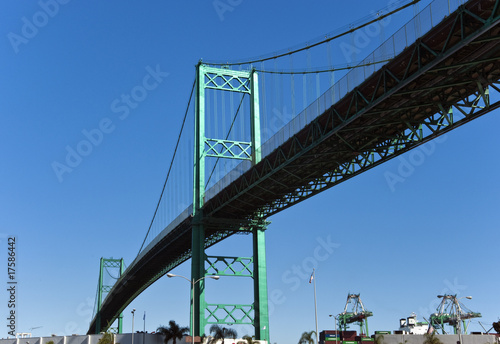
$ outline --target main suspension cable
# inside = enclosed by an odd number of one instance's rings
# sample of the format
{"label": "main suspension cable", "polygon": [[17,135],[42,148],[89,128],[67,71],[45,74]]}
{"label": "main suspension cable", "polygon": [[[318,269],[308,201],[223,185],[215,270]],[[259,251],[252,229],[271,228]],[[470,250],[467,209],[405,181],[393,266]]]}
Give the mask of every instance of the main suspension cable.
{"label": "main suspension cable", "polygon": [[185,113],[178,138],[176,144],[173,155],[167,174],[155,211],[147,232],[138,254],[139,255],[143,248],[148,236],[151,229],[157,213],[168,181],[176,155],[185,124],[189,110],[196,83],[196,79],[193,84]]}
{"label": "main suspension cable", "polygon": [[349,34],[365,27],[371,24],[384,19],[412,5],[416,4],[422,0],[412,0],[412,1],[396,9],[385,14],[381,15],[374,19],[359,25],[351,28],[348,30],[338,34],[331,37],[326,38],[318,42],[309,45],[309,44],[304,47],[293,50],[279,54],[263,58],[231,63],[229,62],[224,63],[220,62],[204,62],[204,64],[209,65],[218,65],[229,66],[249,64],[253,64],[257,63],[287,56],[327,43],[331,41]]}

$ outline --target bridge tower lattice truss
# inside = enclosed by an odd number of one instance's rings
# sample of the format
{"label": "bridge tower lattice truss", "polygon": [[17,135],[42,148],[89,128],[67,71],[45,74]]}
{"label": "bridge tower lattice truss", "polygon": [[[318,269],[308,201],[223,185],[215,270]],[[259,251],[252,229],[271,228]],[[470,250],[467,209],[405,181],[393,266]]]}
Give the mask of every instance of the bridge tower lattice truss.
{"label": "bridge tower lattice truss", "polygon": [[[255,338],[259,340],[269,340],[269,326],[265,246],[265,230],[268,223],[260,218],[250,219],[250,227],[243,229],[253,234],[253,257],[232,257],[210,256],[205,255],[206,227],[206,219],[203,213],[206,183],[205,172],[205,162],[207,158],[249,160],[253,164],[257,164],[261,159],[260,145],[261,146],[258,76],[255,70],[241,71],[206,66],[200,62],[197,67],[195,123],[193,224],[192,235],[192,281],[200,280],[194,287],[195,308],[192,327],[194,336],[204,334],[206,325],[211,324],[244,324],[253,325],[255,329]],[[245,122],[250,124],[250,142],[223,138],[206,137],[206,92],[207,88],[214,92],[236,92],[249,97],[250,119]],[[254,304],[210,304],[205,301],[205,286],[203,277],[211,275],[246,277],[253,277],[254,293]],[[226,268],[220,269],[221,264]]]}
{"label": "bridge tower lattice truss", "polygon": [[[96,326],[96,334],[99,334],[101,331],[100,323],[101,325],[101,307],[105,296],[113,287],[117,279],[123,274],[124,268],[124,263],[123,259],[103,258],[101,256],[100,263],[100,268],[98,285],[97,298],[97,304],[96,315],[97,319]],[[109,327],[109,331],[115,333],[122,333],[123,312],[118,317],[118,323],[116,328]],[[106,284],[104,276],[106,271],[114,280],[112,284]],[[113,269],[118,270],[118,277],[113,277],[108,269]]]}

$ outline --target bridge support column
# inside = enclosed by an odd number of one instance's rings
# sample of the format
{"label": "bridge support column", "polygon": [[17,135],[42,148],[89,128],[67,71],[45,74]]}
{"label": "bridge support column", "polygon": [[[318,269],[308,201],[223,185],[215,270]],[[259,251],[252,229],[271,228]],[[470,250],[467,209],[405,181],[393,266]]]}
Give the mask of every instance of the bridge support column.
{"label": "bridge support column", "polygon": [[[191,301],[194,309],[191,322],[192,334],[196,336],[204,334],[206,324],[245,324],[254,326],[256,339],[269,340],[269,331],[265,245],[265,230],[268,223],[259,218],[248,222],[248,219],[225,219],[231,221],[238,221],[241,230],[253,234],[253,257],[248,258],[236,257],[206,257],[204,250],[211,236],[224,235],[225,228],[222,221],[218,227],[205,227],[208,219],[217,222],[218,219],[209,214],[204,214],[203,208],[205,200],[207,164],[206,158],[249,160],[254,165],[261,161],[261,143],[258,75],[255,70],[239,71],[226,68],[218,68],[205,65],[200,62],[197,66],[196,75],[195,135],[194,152],[194,185],[193,204],[191,281],[193,285],[193,297]],[[250,109],[249,128],[250,138],[244,134],[236,135],[240,139],[230,139],[229,133],[219,134],[215,131],[205,130],[206,114],[206,100],[219,91],[241,94],[241,105],[245,96],[249,96],[249,100],[245,103]],[[211,275],[252,277],[254,285],[254,304],[209,304],[205,302],[204,277]],[[218,269],[215,262],[224,262],[228,267],[224,270]],[[215,111],[213,120],[225,120],[224,116]],[[209,267],[205,271],[205,261],[209,262]],[[237,265],[241,267],[239,271],[232,269]],[[236,232],[234,228],[229,230],[230,235]],[[217,137],[206,137],[211,134]]]}
{"label": "bridge support column", "polygon": [[198,64],[196,74],[196,94],[195,117],[194,178],[193,211],[192,240],[192,255],[191,278],[192,286],[193,290],[191,304],[191,336],[199,336],[203,334],[205,329],[205,313],[204,280],[202,279],[205,275],[204,263],[205,259],[204,244],[205,246],[205,230],[203,222],[203,208],[205,193],[205,143],[206,139],[205,134],[205,72],[201,64]]}
{"label": "bridge support column", "polygon": [[253,273],[254,279],[254,316],[255,338],[258,340],[264,340],[269,341],[269,323],[268,306],[267,283],[267,273],[265,247],[265,228],[259,226],[253,227],[253,249],[254,269]]}
{"label": "bridge support column", "polygon": [[269,222],[260,219],[250,221],[249,225],[239,229],[242,231],[252,235],[253,257],[218,256],[206,256],[207,267],[206,276],[213,275],[232,277],[250,277],[253,279],[254,295],[254,303],[248,304],[206,303],[206,309],[207,313],[206,324],[250,325],[254,327],[255,339],[269,341],[269,327],[266,262],[265,247],[265,231]]}
{"label": "bridge support column", "polygon": [[[205,300],[204,283],[203,277],[205,277],[205,269],[204,265],[205,261],[204,243],[205,239],[205,232],[203,224],[199,223],[193,224],[192,235],[192,255],[191,278],[191,283],[199,281],[192,286],[193,290],[193,297],[191,300],[191,311],[195,313],[191,317],[191,336],[198,336],[203,335],[206,324],[205,315],[206,304]],[[193,306],[193,301],[194,303],[194,309]]]}

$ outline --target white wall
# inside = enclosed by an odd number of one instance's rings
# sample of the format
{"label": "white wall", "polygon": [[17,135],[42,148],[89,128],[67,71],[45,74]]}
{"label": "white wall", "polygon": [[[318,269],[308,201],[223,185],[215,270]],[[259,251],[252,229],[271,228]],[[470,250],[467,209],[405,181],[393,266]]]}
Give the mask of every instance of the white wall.
{"label": "white wall", "polygon": [[[102,335],[75,335],[73,336],[63,336],[41,337],[22,338],[14,339],[0,339],[0,344],[46,344],[50,341],[52,341],[56,344],[97,344]],[[151,334],[135,333],[133,336],[133,344],[164,344],[162,335],[158,334]],[[132,333],[126,333],[124,334],[115,334],[115,344],[132,344]],[[240,341],[246,342],[241,339],[225,339],[223,343],[217,343],[220,344],[236,344]],[[187,336],[180,340],[177,340],[177,344],[182,344],[191,343],[191,337]],[[481,344],[483,343],[470,342],[469,342],[463,344]],[[262,344],[266,344],[266,341],[256,341]],[[171,339],[168,344],[174,343]]]}

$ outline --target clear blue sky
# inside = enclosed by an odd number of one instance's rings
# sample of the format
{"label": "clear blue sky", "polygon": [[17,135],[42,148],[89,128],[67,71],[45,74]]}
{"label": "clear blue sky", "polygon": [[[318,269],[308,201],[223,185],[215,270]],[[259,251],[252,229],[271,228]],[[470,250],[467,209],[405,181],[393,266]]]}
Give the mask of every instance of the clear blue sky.
{"label": "clear blue sky", "polygon": [[[0,24],[0,158],[0,256],[5,266],[0,304],[2,319],[7,318],[7,236],[17,236],[17,332],[32,330],[34,335],[86,333],[96,291],[100,257],[124,258],[128,265],[137,254],[158,199],[179,130],[198,60],[234,60],[261,55],[301,44],[346,25],[387,6],[388,1],[278,1],[220,0],[228,11],[217,11],[213,1],[139,1],[12,1],[3,3]],[[497,264],[500,183],[497,178],[498,110],[460,128],[415,153],[410,152],[271,218],[272,223],[267,233],[268,280],[271,303],[271,342],[295,343],[302,332],[314,329],[313,288],[307,283],[312,267],[316,266],[319,329],[334,328],[329,314],[341,313],[348,292],[360,293],[366,307],[375,313],[369,322],[370,330],[395,330],[399,319],[415,311],[421,320],[437,307],[437,294],[450,293],[474,297],[465,304],[482,315],[486,325],[500,317]],[[131,331],[131,308],[137,308],[135,327],[142,330],[144,310],[148,332],[172,319],[188,327],[189,287],[186,281],[163,278],[136,299],[124,312],[124,330]],[[64,162],[67,146],[75,147],[88,131],[101,125],[110,133],[60,181],[53,169],[54,161]],[[161,71],[158,84],[125,120],[117,120],[111,104],[143,80],[148,67]],[[217,301],[238,302],[239,290],[250,291],[244,281],[230,282],[221,280],[208,285]],[[213,249],[220,255],[250,255],[249,237],[234,237]],[[391,187],[386,180],[387,172],[395,173],[408,161],[412,167],[401,182]],[[189,264],[184,264],[172,272],[189,277]],[[392,22],[397,27],[414,12],[408,11]],[[321,242],[331,242],[329,247],[317,255]],[[7,337],[6,319],[0,329],[0,337]],[[346,64],[341,55],[336,57],[337,64]],[[473,330],[480,330],[478,323],[473,323]],[[101,121],[113,117],[112,123]]]}

